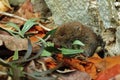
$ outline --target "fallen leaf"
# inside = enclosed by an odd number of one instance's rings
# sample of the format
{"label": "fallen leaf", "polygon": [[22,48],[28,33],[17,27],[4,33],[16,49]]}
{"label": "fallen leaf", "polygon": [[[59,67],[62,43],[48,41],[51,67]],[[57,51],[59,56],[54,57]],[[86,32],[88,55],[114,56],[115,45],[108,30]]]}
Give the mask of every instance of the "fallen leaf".
{"label": "fallen leaf", "polygon": [[30,39],[32,42],[33,43],[39,41],[39,38],[43,38],[45,36],[46,32],[42,27],[38,26],[35,26],[33,27],[27,32],[31,33],[35,33],[35,35],[31,36]]}
{"label": "fallen leaf", "polygon": [[[108,57],[107,57],[103,59],[99,57],[95,56],[94,56],[90,58],[89,57],[88,62],[89,62],[94,65],[90,67],[92,68],[89,68],[89,70],[93,71],[89,73],[91,76],[92,74],[92,78],[95,79],[99,72],[101,72],[105,70],[109,69],[118,64],[120,64],[119,59],[120,61],[120,56]],[[95,66],[96,72],[92,73],[94,71],[91,70],[95,70],[91,67]],[[88,70],[85,72],[90,72]],[[89,67],[88,65],[87,67]],[[88,64],[88,63],[87,62],[87,64]]]}
{"label": "fallen leaf", "polygon": [[100,73],[99,74],[97,78],[95,79],[98,80],[108,80],[113,77],[114,77],[119,74],[120,74],[120,64],[116,64],[116,65],[110,68],[105,70]]}
{"label": "fallen leaf", "polygon": [[22,5],[18,11],[17,10],[16,14],[24,18],[28,19],[32,18],[36,18],[40,17],[39,13],[34,13],[33,8],[33,4],[32,6],[31,0],[26,0]]}
{"label": "fallen leaf", "polygon": [[62,54],[57,54],[57,56],[56,57],[58,62],[62,62],[65,64],[63,65],[71,68],[76,69],[77,69],[77,70],[86,72],[93,78],[91,79],[95,79],[97,77],[98,73],[99,73],[114,66],[118,64],[120,64],[119,59],[120,61],[120,56],[111,57],[107,57],[103,59],[101,58],[97,55],[95,55],[91,57],[86,60],[81,60],[73,58],[64,57]]}
{"label": "fallen leaf", "polygon": [[72,68],[75,69],[82,71],[85,71],[85,69],[83,65],[81,65],[85,63],[83,62],[78,59],[73,58],[69,58],[63,57],[63,55],[62,54],[58,54],[56,57],[58,62],[63,62],[63,65],[71,68],[72,70]]}
{"label": "fallen leaf", "polygon": [[58,64],[54,61],[56,60],[52,60],[54,59],[50,57],[45,59],[44,60],[46,65],[48,69],[54,69],[57,65]]}
{"label": "fallen leaf", "polygon": [[120,80],[120,74],[117,74],[117,75],[109,79],[112,80]]}
{"label": "fallen leaf", "polygon": [[12,9],[8,1],[9,0],[0,0],[0,11],[6,12],[4,11],[12,10]]}
{"label": "fallen leaf", "polygon": [[93,63],[89,62],[87,62],[84,67],[85,68],[85,72],[87,72],[92,78],[92,79],[96,78],[97,73],[97,69],[95,65]]}
{"label": "fallen leaf", "polygon": [[0,33],[0,39],[2,42],[3,44],[4,42],[5,47],[12,51],[15,51],[17,48],[18,52],[20,50],[27,50],[27,39],[18,38],[12,37],[14,36],[5,35],[1,35]]}
{"label": "fallen leaf", "polygon": [[97,68],[99,68],[101,71],[112,67],[116,65],[116,64],[120,64],[120,60],[119,62],[120,58],[120,56],[116,56],[112,57],[107,57],[103,59],[96,59],[95,57],[93,62],[90,57],[89,60],[89,61],[95,64]]}

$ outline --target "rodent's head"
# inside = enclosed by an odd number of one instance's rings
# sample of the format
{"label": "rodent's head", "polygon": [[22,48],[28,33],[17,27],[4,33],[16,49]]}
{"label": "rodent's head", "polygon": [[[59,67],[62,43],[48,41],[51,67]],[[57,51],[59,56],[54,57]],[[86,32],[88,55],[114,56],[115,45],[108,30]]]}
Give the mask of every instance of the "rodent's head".
{"label": "rodent's head", "polygon": [[[73,41],[78,38],[78,34],[79,34],[82,28],[83,27],[79,27],[81,26],[80,23],[74,22],[74,24],[72,23],[68,23],[63,25],[59,27],[58,28],[55,33],[53,39],[53,43],[54,41],[55,45],[62,46],[69,48],[73,47],[72,46]],[[79,31],[79,32],[78,33],[78,31]],[[76,38],[76,36],[77,36],[77,37]]]}
{"label": "rodent's head", "polygon": [[85,51],[86,52],[84,52],[86,56],[90,56],[93,55],[98,45],[99,40],[97,36],[90,28],[85,26],[78,22],[70,22],[72,23],[68,23],[63,25],[59,27],[58,28],[55,33],[53,37],[53,40],[52,40],[56,46],[60,47],[61,46],[68,48],[73,48],[73,44],[72,46],[73,41],[78,40],[79,40],[85,44],[86,45],[79,48],[81,48]]}
{"label": "rodent's head", "polygon": [[53,43],[54,41],[55,45],[59,46],[70,47],[69,45],[71,44],[70,40],[70,36],[69,32],[66,32],[68,31],[64,28],[58,28],[56,31],[55,35],[54,33]]}

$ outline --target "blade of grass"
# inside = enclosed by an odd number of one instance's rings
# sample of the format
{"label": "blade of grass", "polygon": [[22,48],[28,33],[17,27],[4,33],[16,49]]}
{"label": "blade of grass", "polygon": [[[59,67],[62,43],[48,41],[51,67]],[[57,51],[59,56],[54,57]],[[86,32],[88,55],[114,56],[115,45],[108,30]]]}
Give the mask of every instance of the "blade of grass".
{"label": "blade of grass", "polygon": [[[5,29],[0,27],[0,30],[2,30],[6,32],[15,37],[16,37],[14,34],[15,32],[11,30],[7,30]],[[16,34],[17,34],[17,33],[16,32]]]}
{"label": "blade of grass", "polygon": [[20,31],[20,30],[19,26],[11,22],[10,22],[5,25],[15,28],[19,33]]}
{"label": "blade of grass", "polygon": [[41,56],[46,57],[53,55],[48,51],[47,50],[43,50],[43,54],[42,52]]}
{"label": "blade of grass", "polygon": [[36,22],[34,22],[38,19],[34,18],[36,19],[31,19],[27,21],[26,22],[23,27],[22,30],[22,34],[26,34],[24,33],[27,32],[32,26],[33,28],[33,25],[39,24]]}
{"label": "blade of grass", "polygon": [[[9,32],[9,34],[11,34],[12,36],[17,37],[15,34],[18,34],[18,32],[15,32],[15,31],[9,30],[7,32]],[[14,34],[14,33],[16,33]]]}
{"label": "blade of grass", "polygon": [[44,38],[43,39],[47,38],[49,35],[54,35],[55,31],[58,29],[56,28],[52,30],[47,32]]}
{"label": "blade of grass", "polygon": [[85,44],[84,44],[80,41],[79,40],[75,40],[72,45],[74,45],[85,46]]}
{"label": "blade of grass", "polygon": [[37,39],[38,37],[39,41],[37,42],[42,42],[40,43],[44,44],[45,47],[48,46],[47,42],[43,39],[39,37],[36,36]]}
{"label": "blade of grass", "polygon": [[13,57],[13,60],[17,60],[19,58],[18,51],[19,50],[15,50]]}
{"label": "blade of grass", "polygon": [[24,58],[26,61],[28,57],[29,58],[32,52],[32,45],[30,39],[28,39],[28,48],[26,53],[25,54]]}
{"label": "blade of grass", "polygon": [[82,53],[84,51],[80,49],[75,50],[77,49],[71,49],[61,48],[58,50],[61,50],[62,54],[67,55],[71,55],[79,53]]}

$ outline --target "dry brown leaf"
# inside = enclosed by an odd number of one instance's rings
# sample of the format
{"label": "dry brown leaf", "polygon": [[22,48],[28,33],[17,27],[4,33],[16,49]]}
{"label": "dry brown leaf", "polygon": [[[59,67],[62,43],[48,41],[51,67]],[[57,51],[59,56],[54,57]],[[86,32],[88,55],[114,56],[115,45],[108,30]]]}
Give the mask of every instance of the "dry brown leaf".
{"label": "dry brown leaf", "polygon": [[1,35],[0,33],[0,39],[2,42],[3,44],[4,42],[5,47],[8,48],[8,49],[13,51],[18,50],[27,50],[27,39],[16,38],[12,36],[6,35]]}
{"label": "dry brown leaf", "polygon": [[20,8],[16,13],[18,15],[24,18],[28,19],[32,18],[36,18],[40,17],[39,13],[34,13],[33,10],[33,6],[30,0],[26,0]]}
{"label": "dry brown leaf", "polygon": [[0,0],[0,11],[6,12],[4,11],[12,10],[12,9],[8,1],[9,0]]}

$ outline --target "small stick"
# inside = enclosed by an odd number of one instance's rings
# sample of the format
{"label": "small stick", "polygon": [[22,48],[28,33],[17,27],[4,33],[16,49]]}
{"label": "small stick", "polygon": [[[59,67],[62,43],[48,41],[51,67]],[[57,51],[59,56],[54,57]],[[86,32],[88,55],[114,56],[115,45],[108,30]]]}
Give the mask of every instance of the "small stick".
{"label": "small stick", "polygon": [[16,15],[5,12],[0,11],[0,14],[12,17],[19,19],[23,21],[27,21],[27,19],[21,17]]}
{"label": "small stick", "polygon": [[[9,16],[12,17],[19,19],[23,21],[27,21],[28,20],[24,18],[16,15],[5,12],[0,11],[0,14],[3,15]],[[38,25],[47,31],[50,31],[52,29],[47,28],[41,24],[39,23]]]}

